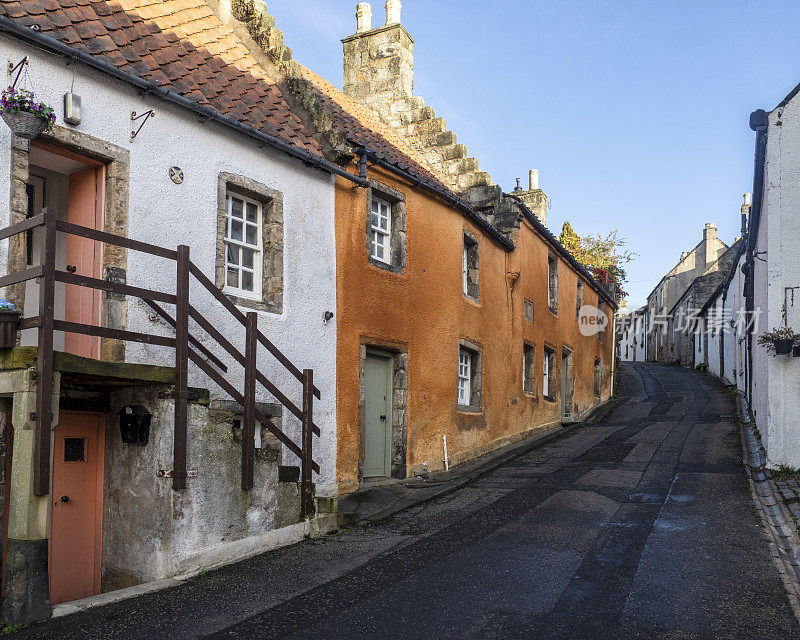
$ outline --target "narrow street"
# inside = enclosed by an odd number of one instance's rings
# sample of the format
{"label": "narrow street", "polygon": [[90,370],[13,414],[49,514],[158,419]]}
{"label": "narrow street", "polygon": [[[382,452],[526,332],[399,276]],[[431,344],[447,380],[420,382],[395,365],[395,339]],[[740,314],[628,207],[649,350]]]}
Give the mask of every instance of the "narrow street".
{"label": "narrow street", "polygon": [[713,377],[687,369],[636,363],[622,366],[624,401],[600,423],[578,428],[568,436],[533,451],[443,499],[411,509],[382,524],[310,541],[203,575],[179,587],[26,628],[15,634],[20,638],[104,639],[129,638],[299,639],[392,638],[725,638],[782,639],[800,636],[800,631],[749,492],[741,461],[742,453],[733,399]]}

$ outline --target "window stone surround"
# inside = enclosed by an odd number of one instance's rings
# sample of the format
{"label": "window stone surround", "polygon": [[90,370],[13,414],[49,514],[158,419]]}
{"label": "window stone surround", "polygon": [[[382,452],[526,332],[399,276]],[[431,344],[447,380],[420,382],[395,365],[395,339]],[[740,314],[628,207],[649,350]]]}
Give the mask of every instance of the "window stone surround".
{"label": "window stone surround", "polygon": [[[463,228],[463,245],[462,250],[467,247],[468,257],[468,262],[467,267],[468,271],[467,282],[468,280],[467,292],[461,292],[467,299],[477,304],[480,302],[480,292],[479,259],[480,251],[478,238],[467,229]],[[470,278],[469,271],[474,271],[474,279]]]}
{"label": "window stone surround", "polygon": [[[462,338],[458,340],[458,349],[464,348],[472,352],[472,357],[470,387],[470,405],[457,404],[457,411],[464,413],[482,413],[482,378],[483,364],[482,347],[479,345]],[[457,354],[456,362],[458,362],[458,352]],[[456,367],[456,376],[458,371]]]}
{"label": "window stone surround", "polygon": [[[554,315],[558,315],[558,278],[559,258],[553,253],[548,253],[548,266],[547,275],[548,279],[547,283],[548,299],[548,307]],[[551,272],[551,264],[554,266],[553,270]]]}
{"label": "window stone surround", "polygon": [[224,290],[225,278],[225,261],[226,251],[224,239],[225,235],[226,199],[229,190],[257,201],[262,204],[262,295],[260,300],[246,298],[226,293],[227,297],[240,306],[256,310],[279,314],[283,311],[283,193],[247,177],[222,171],[218,178],[218,202],[215,283],[220,290]]}
{"label": "window stone surround", "polygon": [[[367,203],[365,215],[366,228],[366,253],[369,263],[381,269],[398,274],[403,274],[406,264],[406,210],[405,195],[401,192],[375,180],[370,178],[366,191],[367,195]],[[391,207],[390,262],[386,263],[372,257],[371,239],[372,229],[371,225],[372,203],[373,197],[386,201]]]}

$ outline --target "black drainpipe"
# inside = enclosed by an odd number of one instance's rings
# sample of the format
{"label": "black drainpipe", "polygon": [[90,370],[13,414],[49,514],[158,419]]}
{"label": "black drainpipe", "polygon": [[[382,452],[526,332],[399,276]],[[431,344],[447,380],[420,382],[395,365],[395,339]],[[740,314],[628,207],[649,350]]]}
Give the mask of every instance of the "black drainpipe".
{"label": "black drainpipe", "polygon": [[[750,114],[750,128],[756,132],[754,170],[753,197],[752,206],[749,218],[746,242],[747,250],[747,257],[742,269],[745,276],[745,283],[744,287],[747,316],[751,321],[754,310],[754,271],[756,239],[760,222],[762,204],[766,148],[768,133],[768,115],[764,110],[760,109]],[[748,362],[745,370],[747,377],[748,400],[752,402],[752,367],[753,337],[752,330],[747,331],[747,350]]]}

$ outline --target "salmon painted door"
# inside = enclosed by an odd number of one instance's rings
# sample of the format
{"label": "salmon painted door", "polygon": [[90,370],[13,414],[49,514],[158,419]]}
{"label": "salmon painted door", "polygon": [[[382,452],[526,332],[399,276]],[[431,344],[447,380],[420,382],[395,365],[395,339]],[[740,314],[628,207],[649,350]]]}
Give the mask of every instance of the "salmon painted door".
{"label": "salmon painted door", "polygon": [[56,604],[94,595],[100,593],[100,576],[104,451],[103,415],[93,413],[77,413],[61,411],[58,425],[55,430],[53,469],[51,531],[49,541],[49,567],[51,604]]}
{"label": "salmon painted door", "polygon": [[[69,183],[67,213],[67,222],[95,229],[103,229],[104,173],[104,167],[93,167],[69,174]],[[100,278],[102,263],[102,245],[91,240],[73,235],[66,235],[66,259],[67,271],[89,277]],[[65,321],[96,325],[100,325],[100,308],[102,291],[75,285],[67,285],[65,296]],[[68,332],[65,336],[65,350],[69,353],[86,357],[100,358],[100,338]]]}

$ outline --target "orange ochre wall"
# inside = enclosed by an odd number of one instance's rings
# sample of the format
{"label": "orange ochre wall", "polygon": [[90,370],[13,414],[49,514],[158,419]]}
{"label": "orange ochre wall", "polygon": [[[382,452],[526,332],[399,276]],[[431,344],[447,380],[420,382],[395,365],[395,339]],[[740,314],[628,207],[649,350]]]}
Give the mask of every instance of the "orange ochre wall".
{"label": "orange ochre wall", "polygon": [[[406,267],[401,275],[374,266],[368,261],[366,236],[367,190],[339,177],[336,183],[337,348],[337,478],[340,494],[357,490],[360,450],[360,354],[362,345],[406,350],[408,358],[406,476],[427,463],[429,471],[444,468],[442,435],[446,435],[451,466],[483,454],[561,422],[560,390],[562,346],[573,350],[574,407],[578,413],[598,403],[594,393],[594,360],[600,358],[604,371],[601,400],[610,398],[613,330],[606,331],[604,341],[580,335],[576,314],[577,274],[561,257],[558,261],[558,315],[552,314],[547,305],[547,262],[549,245],[523,220],[514,251],[509,252],[459,212],[420,187],[414,187],[382,169],[372,167],[369,177],[406,195]],[[482,348],[482,397],[480,414],[457,411],[457,364],[460,337]],[[479,240],[479,305],[462,294],[462,245],[464,228]],[[556,351],[557,374],[555,403],[542,398],[542,358],[545,343]],[[525,394],[522,388],[523,341],[535,345],[536,395]],[[534,303],[534,323],[523,319],[523,297]],[[583,302],[597,305],[599,295],[586,284]]]}

